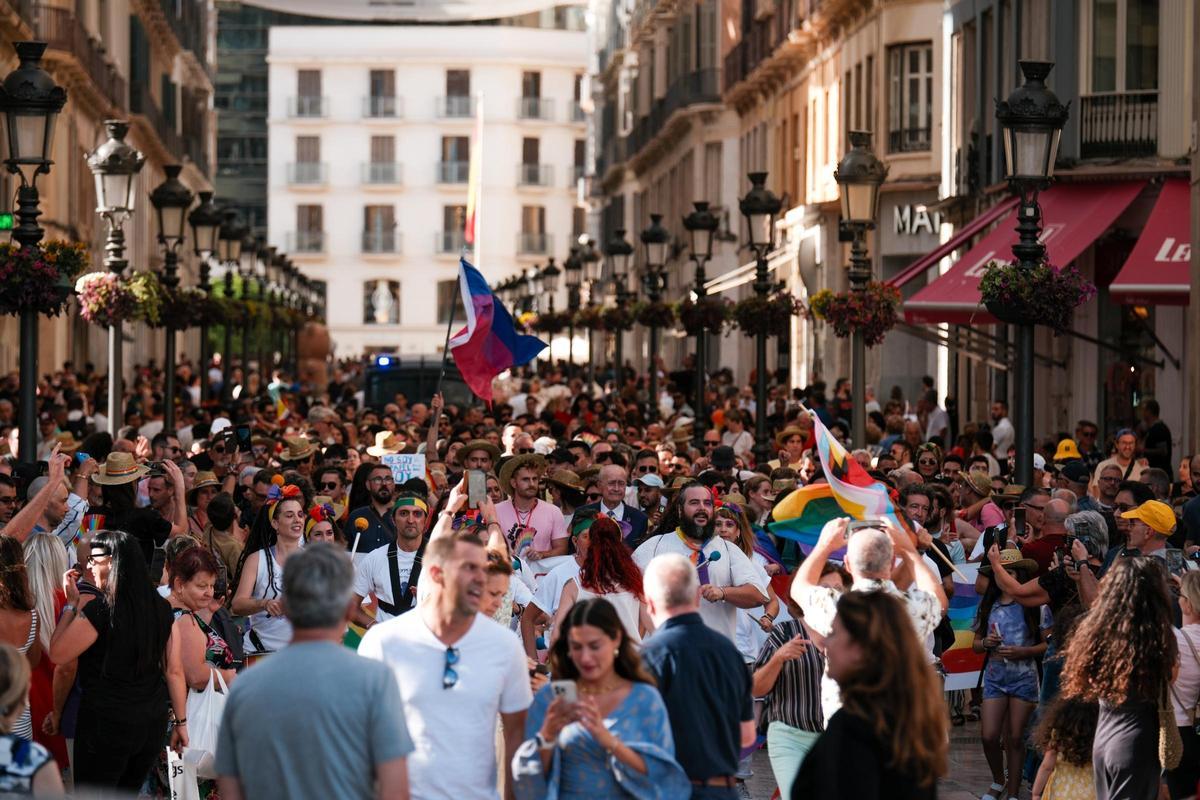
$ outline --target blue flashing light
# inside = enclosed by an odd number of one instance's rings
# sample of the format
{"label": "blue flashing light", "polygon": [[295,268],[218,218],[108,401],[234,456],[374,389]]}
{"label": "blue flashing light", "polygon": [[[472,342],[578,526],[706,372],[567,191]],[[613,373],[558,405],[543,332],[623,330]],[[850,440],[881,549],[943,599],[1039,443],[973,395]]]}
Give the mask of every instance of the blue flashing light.
{"label": "blue flashing light", "polygon": [[381,367],[386,367],[390,366],[391,362],[390,356],[379,356],[377,360],[377,365]]}

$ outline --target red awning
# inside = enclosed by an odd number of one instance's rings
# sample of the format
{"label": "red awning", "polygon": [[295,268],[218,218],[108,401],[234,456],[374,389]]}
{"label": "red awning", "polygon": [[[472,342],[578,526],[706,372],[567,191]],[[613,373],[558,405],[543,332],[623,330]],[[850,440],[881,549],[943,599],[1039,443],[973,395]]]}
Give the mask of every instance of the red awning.
{"label": "red awning", "polygon": [[[1046,245],[1049,262],[1060,267],[1071,263],[1112,225],[1143,189],[1144,180],[1107,183],[1056,184],[1038,196],[1043,216],[1042,242]],[[1012,261],[1012,245],[1017,242],[1014,211],[944,274],[904,303],[905,319],[912,324],[952,323],[957,324],[988,324],[996,322],[981,305],[978,284],[986,264],[993,260]]]}
{"label": "red awning", "polygon": [[886,282],[898,288],[903,286],[935,265],[943,258],[950,255],[956,250],[964,246],[970,239],[1016,206],[1019,201],[1014,197],[1008,197],[975,218],[957,231],[949,240],[905,268]]}
{"label": "red awning", "polygon": [[1114,300],[1126,304],[1154,304],[1187,305],[1189,300],[1191,239],[1190,222],[1190,188],[1186,179],[1172,178],[1165,181],[1152,212],[1131,254],[1110,286],[1110,294]]}

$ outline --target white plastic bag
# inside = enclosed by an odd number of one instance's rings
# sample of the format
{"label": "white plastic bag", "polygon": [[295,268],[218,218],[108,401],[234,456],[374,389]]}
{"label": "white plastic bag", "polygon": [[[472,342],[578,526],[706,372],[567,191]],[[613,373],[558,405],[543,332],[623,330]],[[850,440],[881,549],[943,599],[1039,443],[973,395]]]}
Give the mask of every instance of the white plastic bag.
{"label": "white plastic bag", "polygon": [[197,777],[194,766],[178,755],[169,746],[166,751],[167,755],[167,764],[171,794],[171,800],[200,800]]}
{"label": "white plastic bag", "polygon": [[189,742],[186,752],[187,760],[196,765],[196,774],[204,778],[215,778],[215,757],[220,726],[228,693],[227,685],[219,670],[211,668],[209,684],[203,692],[189,692],[187,704],[188,732]]}

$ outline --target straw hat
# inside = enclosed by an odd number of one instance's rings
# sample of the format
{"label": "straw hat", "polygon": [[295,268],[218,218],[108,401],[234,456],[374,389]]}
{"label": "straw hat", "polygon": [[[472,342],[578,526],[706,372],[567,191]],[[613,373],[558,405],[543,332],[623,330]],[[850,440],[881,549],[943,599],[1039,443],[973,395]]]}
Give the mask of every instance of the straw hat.
{"label": "straw hat", "polygon": [[676,476],[665,490],[668,495],[673,495],[679,491],[684,486],[694,483],[696,479],[686,476]]}
{"label": "straw hat", "polygon": [[980,471],[973,471],[966,474],[966,479],[967,487],[982,497],[990,497],[992,493],[992,478],[987,474]]}
{"label": "straw hat", "polygon": [[286,446],[285,450],[279,455],[279,461],[287,463],[305,461],[317,452],[317,447],[306,438],[300,437],[286,437],[284,441]]}
{"label": "straw hat", "polygon": [[1054,454],[1053,461],[1057,462],[1061,461],[1080,460],[1082,456],[1078,448],[1077,443],[1072,439],[1068,438],[1060,441]]}
{"label": "straw hat", "polygon": [[567,469],[558,469],[548,476],[548,481],[560,487],[579,492],[585,492],[585,487],[580,478],[574,471]]}
{"label": "straw hat", "polygon": [[544,456],[536,453],[519,454],[508,459],[501,468],[498,478],[502,489],[508,494],[512,495],[511,479],[517,470],[526,467],[531,467],[541,470],[547,465]]}
{"label": "straw hat", "polygon": [[[1038,562],[1030,558],[1025,558],[1019,549],[1011,548],[1000,551],[1001,564],[1007,572],[1022,571],[1029,573],[1036,573],[1039,567]],[[979,567],[979,573],[987,575],[992,574],[993,570],[989,563]]]}
{"label": "straw hat", "polygon": [[196,475],[192,489],[188,491],[187,500],[190,505],[195,505],[196,499],[196,494],[200,489],[208,487],[219,487],[221,484],[214,473],[210,471],[199,471]]}
{"label": "straw hat", "polygon": [[691,426],[685,426],[677,427],[672,430],[671,437],[672,441],[677,444],[689,444],[694,436],[694,432]]}
{"label": "straw hat", "polygon": [[73,453],[81,447],[82,442],[77,441],[72,433],[63,431],[55,434],[54,438],[58,444],[61,453]]}
{"label": "straw hat", "polygon": [[371,456],[376,457],[380,457],[391,454],[397,454],[403,451],[406,443],[392,432],[387,430],[376,433],[375,445],[367,448],[366,453]]}
{"label": "straw hat", "polygon": [[803,441],[807,441],[810,432],[797,426],[793,425],[785,428],[778,433],[775,438],[776,445],[783,449],[787,440],[793,436],[799,436]]}
{"label": "straw hat", "polygon": [[335,520],[341,521],[345,514],[347,508],[345,503],[337,503],[333,502],[332,498],[326,495],[315,495],[312,499],[313,506],[330,505],[333,509]]}
{"label": "straw hat", "polygon": [[481,450],[486,452],[494,465],[499,461],[501,454],[500,449],[487,440],[481,439],[475,439],[467,442],[461,449],[458,454],[460,463],[473,451]]}
{"label": "straw hat", "polygon": [[137,464],[132,455],[124,452],[114,451],[109,454],[97,472],[91,479],[95,484],[115,486],[136,481],[149,472],[149,467]]}

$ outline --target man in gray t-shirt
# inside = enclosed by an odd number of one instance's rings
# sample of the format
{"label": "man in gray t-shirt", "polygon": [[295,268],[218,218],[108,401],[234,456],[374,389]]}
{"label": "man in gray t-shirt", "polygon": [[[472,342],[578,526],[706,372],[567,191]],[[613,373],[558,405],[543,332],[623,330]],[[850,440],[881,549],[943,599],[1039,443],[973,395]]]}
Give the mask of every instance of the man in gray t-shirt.
{"label": "man in gray t-shirt", "polygon": [[284,573],[283,605],[294,630],[293,643],[239,675],[231,687],[220,730],[215,763],[222,798],[387,798],[407,795],[406,756],[413,751],[396,682],[391,670],[381,663],[360,657],[340,644],[349,615],[353,570],[347,555],[320,542],[289,557]]}

